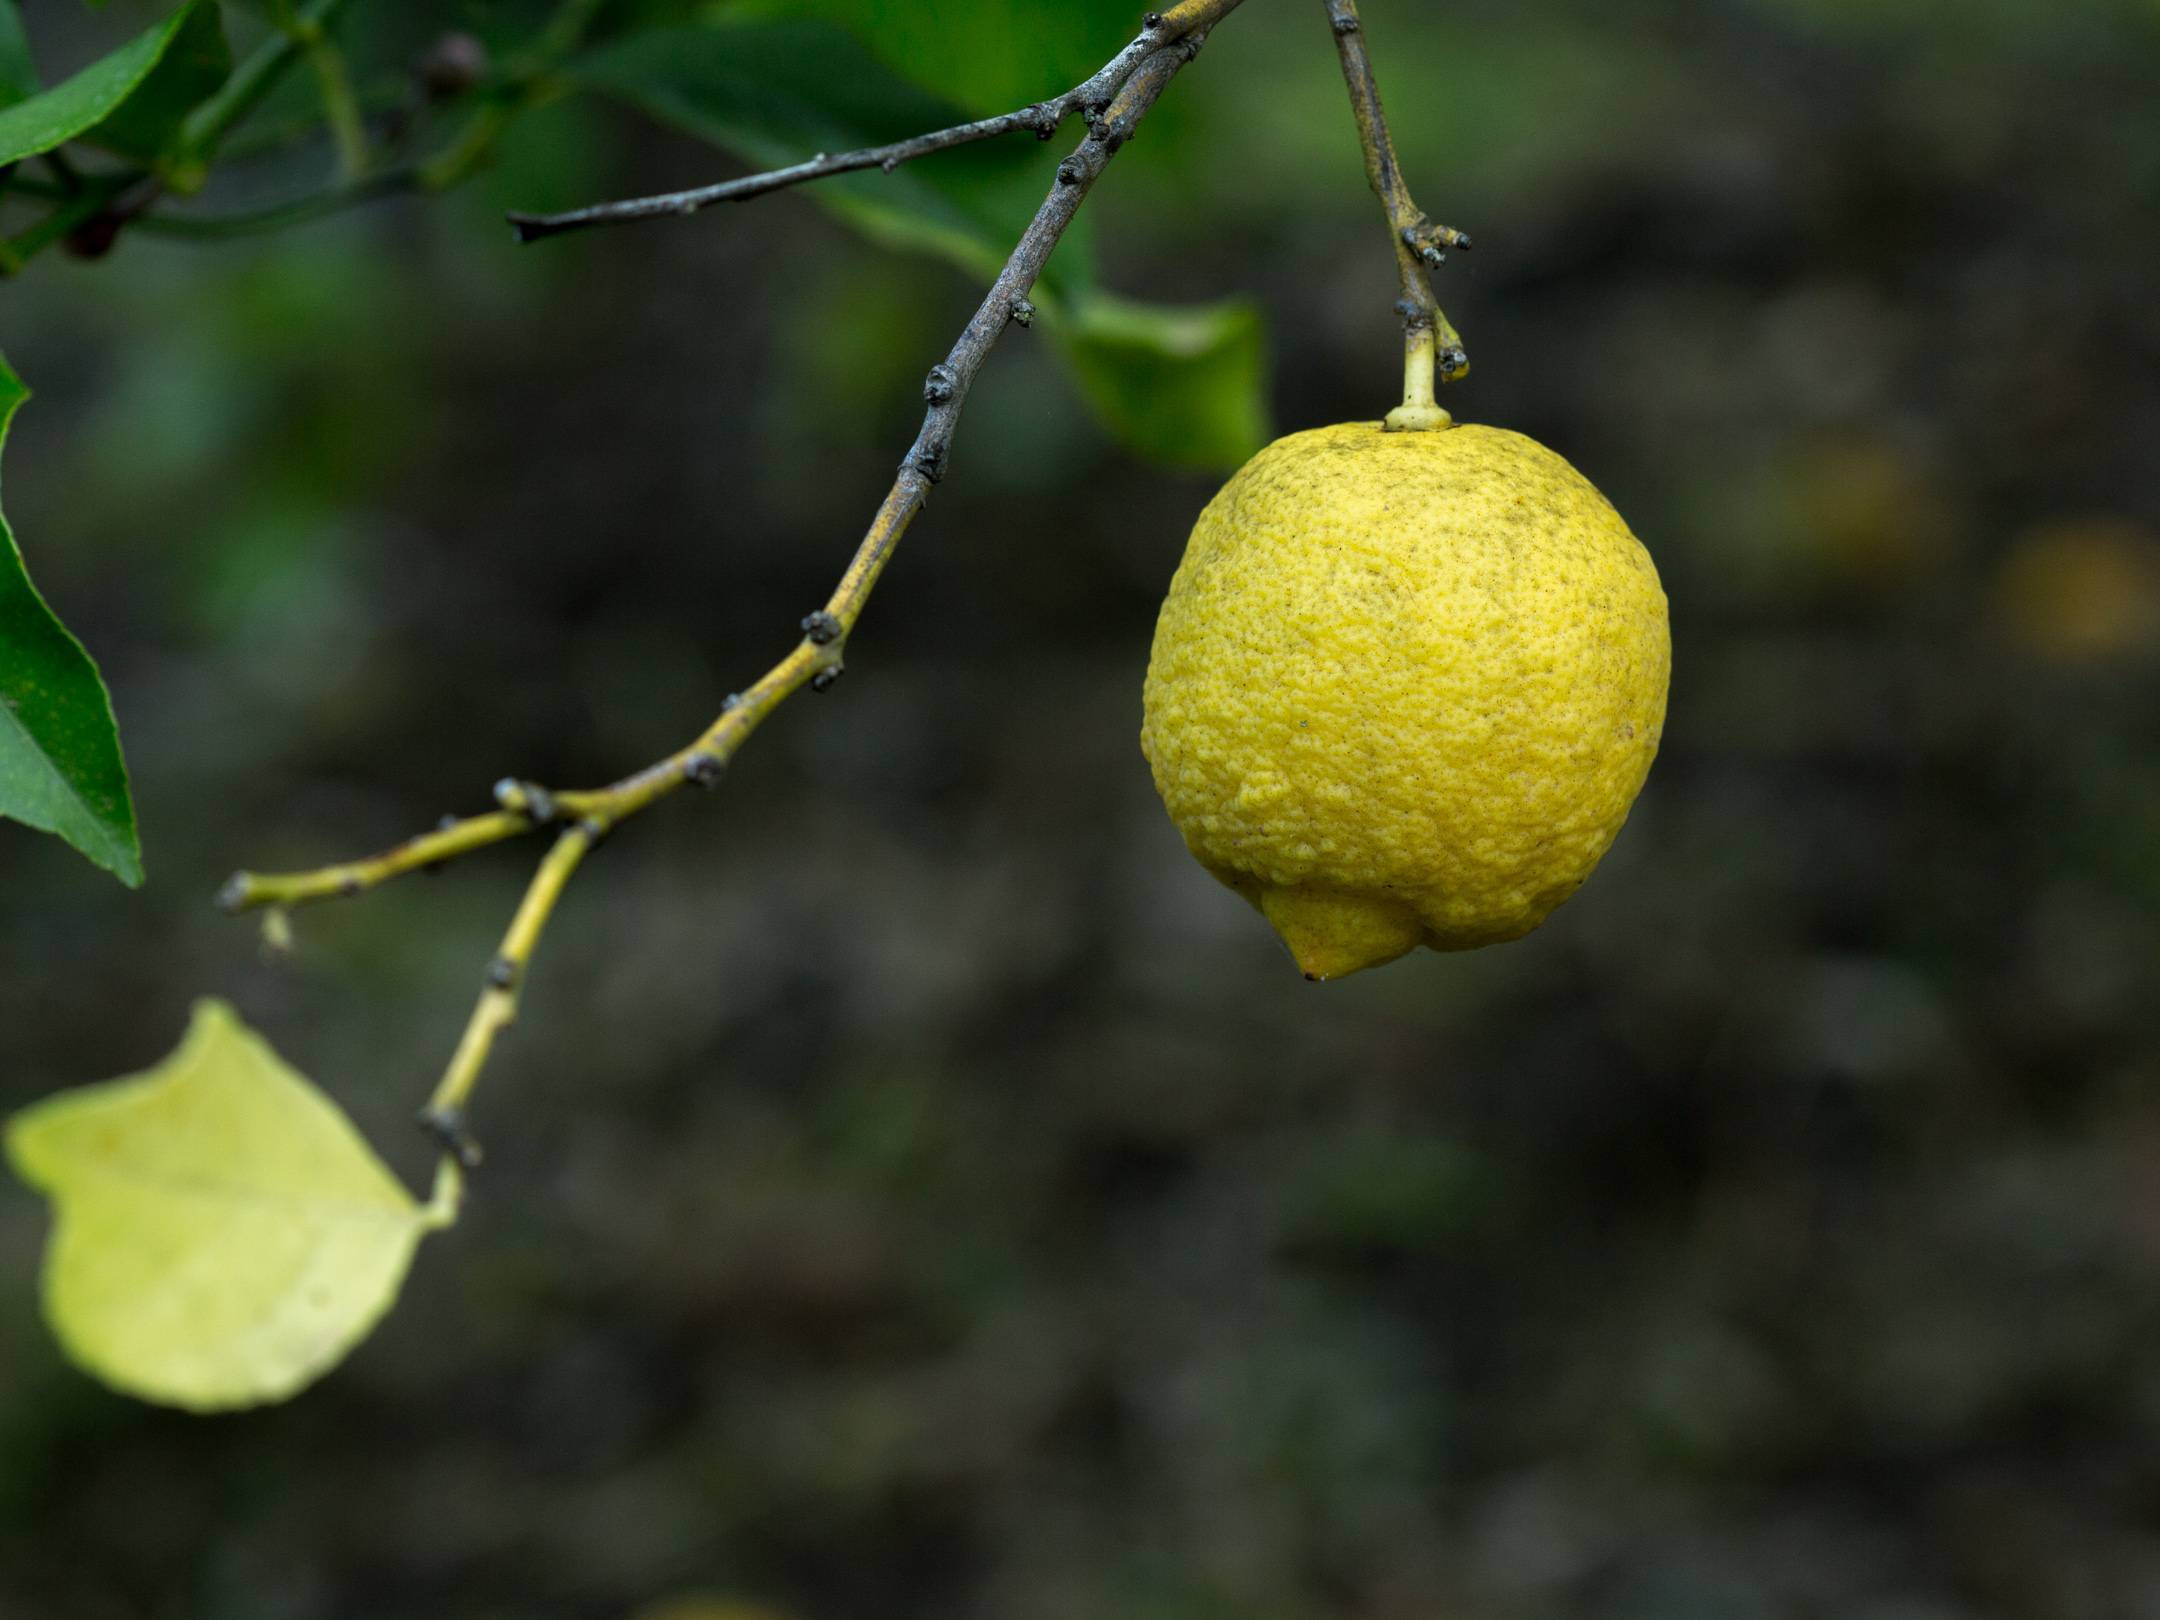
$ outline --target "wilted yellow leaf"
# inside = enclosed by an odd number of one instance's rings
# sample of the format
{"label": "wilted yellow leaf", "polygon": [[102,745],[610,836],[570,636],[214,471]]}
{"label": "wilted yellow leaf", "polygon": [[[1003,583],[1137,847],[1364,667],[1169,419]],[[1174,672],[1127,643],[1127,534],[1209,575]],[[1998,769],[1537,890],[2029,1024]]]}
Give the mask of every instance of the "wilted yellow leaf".
{"label": "wilted yellow leaf", "polygon": [[128,1394],[197,1410],[232,1408],[286,1399],[337,1363],[379,1321],[400,1288],[420,1238],[455,1218],[456,1185],[448,1171],[431,1204],[422,1207],[378,1158],[338,1107],[284,1062],[222,1002],[203,1001],[179,1050],[150,1072],[59,1095],[18,1115],[7,1124],[7,1151],[18,1173],[52,1200],[57,1220],[45,1258],[46,1316],[72,1359]]}

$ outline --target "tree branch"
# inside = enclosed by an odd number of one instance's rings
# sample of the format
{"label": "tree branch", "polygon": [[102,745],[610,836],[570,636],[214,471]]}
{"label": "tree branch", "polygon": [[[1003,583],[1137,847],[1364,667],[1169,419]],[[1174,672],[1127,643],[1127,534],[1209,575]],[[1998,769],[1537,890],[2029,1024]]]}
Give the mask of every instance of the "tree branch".
{"label": "tree branch", "polygon": [[423,1121],[453,1161],[469,1164],[478,1159],[462,1112],[496,1040],[515,1018],[518,986],[567,883],[585,856],[617,826],[688,784],[714,786],[743,744],[782,703],[805,687],[825,691],[841,676],[846,643],[892,555],[946,469],[966,398],[994,346],[1009,325],[1033,318],[1027,296],[1097,180],[1177,73],[1196,56],[1210,27],[1242,0],[1188,0],[1150,19],[1144,39],[1160,40],[1137,59],[1078,147],[1060,165],[1051,191],[950,353],[927,377],[925,422],[856,553],[825,605],[802,621],[803,640],[752,685],[727,701],[720,716],[691,745],[604,790],[555,793],[514,780],[497,786],[498,811],[458,821],[370,859],[293,875],[236,874],[219,896],[227,911],[282,910],[330,897],[357,895],[378,884],[551,824],[565,827],[532,882],[489,973],[487,984]]}
{"label": "tree branch", "polygon": [[1469,251],[1473,243],[1466,234],[1433,221],[1414,201],[1404,178],[1389,129],[1356,0],[1325,0],[1365,153],[1368,178],[1386,213],[1399,269],[1402,296],[1398,306],[1406,328],[1405,404],[1389,417],[1389,427],[1401,430],[1447,426],[1453,418],[1435,402],[1435,379],[1454,381],[1467,374],[1470,365],[1460,338],[1437,304],[1427,273],[1444,263],[1447,248]]}
{"label": "tree branch", "polygon": [[391,196],[424,190],[419,168],[403,165],[342,182],[320,191],[258,209],[226,213],[146,212],[134,219],[130,228],[147,234],[208,241],[270,233],[321,219]]}
{"label": "tree branch", "polygon": [[1140,33],[1099,72],[1060,96],[1024,108],[880,146],[819,156],[793,165],[685,191],[605,203],[551,215],[512,213],[507,216],[521,243],[590,227],[631,223],[652,218],[688,216],[715,204],[746,201],[809,182],[875,168],[887,173],[917,158],[1025,130],[1047,141],[1076,112],[1093,119],[1109,106],[1142,63],[1158,50],[1208,28],[1240,0],[1188,0],[1163,12],[1150,12]]}
{"label": "tree branch", "polygon": [[205,175],[210,161],[228,134],[263,102],[294,64],[308,54],[317,42],[324,40],[348,0],[312,0],[286,26],[278,28],[238,66],[217,92],[190,113],[182,127],[179,148],[185,157],[173,179],[177,189],[193,189]]}

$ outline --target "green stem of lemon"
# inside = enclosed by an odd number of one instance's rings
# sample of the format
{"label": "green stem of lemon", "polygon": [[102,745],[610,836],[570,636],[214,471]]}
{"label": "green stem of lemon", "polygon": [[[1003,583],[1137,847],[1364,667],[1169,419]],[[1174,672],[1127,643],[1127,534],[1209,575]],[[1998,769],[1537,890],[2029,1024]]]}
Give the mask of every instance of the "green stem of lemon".
{"label": "green stem of lemon", "polygon": [[1408,335],[1405,354],[1405,402],[1385,419],[1385,429],[1391,432],[1431,431],[1454,426],[1451,414],[1436,403],[1437,333],[1431,326],[1414,329]]}

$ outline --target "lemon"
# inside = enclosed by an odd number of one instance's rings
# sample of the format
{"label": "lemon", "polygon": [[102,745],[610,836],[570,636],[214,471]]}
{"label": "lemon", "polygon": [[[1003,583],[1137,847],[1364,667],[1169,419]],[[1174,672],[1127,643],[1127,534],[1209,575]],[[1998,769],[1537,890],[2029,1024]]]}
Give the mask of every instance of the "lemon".
{"label": "lemon", "polygon": [[1263,912],[1308,978],[1329,979],[1394,959],[1421,944],[1451,951],[1527,934],[1582,884],[1618,834],[1660,745],[1671,662],[1666,600],[1650,557],[1612,506],[1560,456],[1519,434],[1472,424],[1416,433],[1352,423],[1296,434],[1270,445],[1233,477],[1200,517],[1160,615],[1146,682],[1143,747],[1168,812],[1201,864]]}

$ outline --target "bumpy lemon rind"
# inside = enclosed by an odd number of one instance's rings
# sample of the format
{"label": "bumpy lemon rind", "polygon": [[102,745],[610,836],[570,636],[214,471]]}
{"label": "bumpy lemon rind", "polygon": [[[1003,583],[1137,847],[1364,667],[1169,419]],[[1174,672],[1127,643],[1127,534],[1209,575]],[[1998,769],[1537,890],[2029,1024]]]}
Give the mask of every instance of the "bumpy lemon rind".
{"label": "bumpy lemon rind", "polygon": [[1526,935],[1581,885],[1611,845],[1646,777],[1662,734],[1670,657],[1665,597],[1649,557],[1608,502],[1561,458],[1522,436],[1476,425],[1412,436],[1354,423],[1278,440],[1233,478],[1201,517],[1162,610],[1147,681],[1143,745],[1166,806],[1202,865],[1261,909],[1310,978],[1336,978],[1417,948],[1463,949]]}

